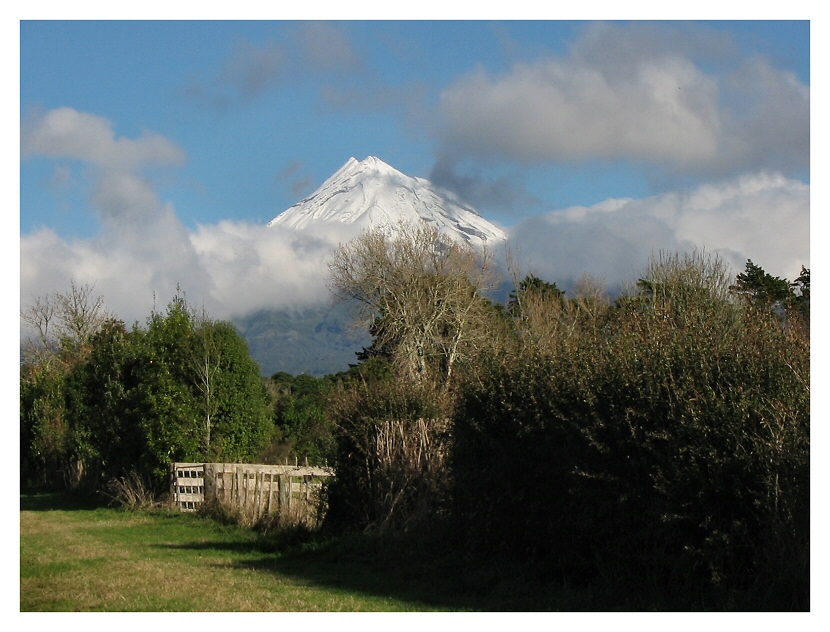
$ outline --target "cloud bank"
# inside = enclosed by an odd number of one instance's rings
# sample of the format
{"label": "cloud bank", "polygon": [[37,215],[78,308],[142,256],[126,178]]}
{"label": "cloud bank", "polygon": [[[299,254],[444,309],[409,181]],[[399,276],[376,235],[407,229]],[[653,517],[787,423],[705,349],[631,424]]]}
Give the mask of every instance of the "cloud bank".
{"label": "cloud bank", "polygon": [[718,178],[763,170],[801,175],[809,164],[809,89],[791,73],[774,67],[762,57],[742,58],[731,52],[728,42],[718,37],[645,23],[626,26],[591,24],[566,56],[543,58],[513,65],[509,71],[495,74],[479,68],[455,80],[441,93],[436,133],[445,162],[470,158],[484,160],[503,159],[527,164],[623,160],[670,172],[694,173]]}
{"label": "cloud bank", "polygon": [[[128,323],[144,320],[154,308],[162,310],[180,287],[194,306],[204,306],[214,318],[235,318],[262,309],[297,309],[331,300],[326,285],[328,255],[335,247],[353,237],[345,225],[319,228],[313,233],[231,221],[188,228],[179,219],[173,206],[160,200],[144,170],[151,166],[182,164],[185,153],[166,139],[148,133],[135,140],[114,137],[111,123],[99,117],[62,108],[28,121],[22,139],[25,154],[81,160],[93,171],[90,204],[100,215],[102,229],[94,238],[67,240],[46,228],[21,236],[21,304],[28,304],[34,296],[67,289],[72,281],[93,284],[113,312]],[[809,266],[809,185],[775,172],[759,172],[643,199],[610,199],[592,206],[554,210],[521,222],[510,230],[508,249],[520,268],[565,286],[585,274],[603,279],[612,287],[635,279],[655,251],[701,249],[719,255],[739,273],[748,257],[774,275],[795,278],[802,264]]]}
{"label": "cloud bank", "polygon": [[779,174],[762,172],[643,199],[611,199],[590,207],[577,207],[554,211],[521,222],[511,230],[508,249],[516,264],[521,270],[568,287],[584,275],[604,280],[610,288],[619,288],[635,280],[644,271],[649,258],[662,250],[673,252],[704,251],[721,259],[737,274],[743,270],[748,258],[774,275],[794,280],[803,265],[810,267],[810,193],[808,185]]}
{"label": "cloud bank", "polygon": [[[115,136],[112,123],[103,118],[64,107],[28,118],[22,127],[21,142],[23,156],[79,160],[90,173],[89,207],[98,214],[101,230],[94,238],[67,240],[46,227],[20,237],[20,301],[25,306],[37,296],[68,289],[72,281],[93,284],[112,312],[129,324],[142,321],[155,309],[163,309],[180,287],[194,306],[204,306],[214,318],[230,318],[266,308],[297,308],[327,299],[325,258],[349,234],[332,231],[302,234],[243,223],[226,222],[190,229],[182,223],[172,205],[159,199],[154,182],[145,173],[150,168],[180,166],[186,158],[184,151],[163,137],[147,133],[134,140]],[[66,167],[57,164],[56,174]]]}

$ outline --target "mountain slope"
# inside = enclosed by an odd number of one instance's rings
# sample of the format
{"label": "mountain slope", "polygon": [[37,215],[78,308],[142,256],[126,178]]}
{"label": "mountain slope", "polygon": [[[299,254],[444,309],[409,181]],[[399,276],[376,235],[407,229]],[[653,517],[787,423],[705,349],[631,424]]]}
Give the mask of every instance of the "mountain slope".
{"label": "mountain slope", "polygon": [[441,233],[459,241],[478,247],[486,244],[491,246],[506,240],[506,233],[482,217],[472,208],[450,192],[434,186],[428,180],[407,176],[376,157],[371,156],[362,161],[351,158],[310,196],[274,218],[268,225],[272,227],[284,226],[301,230],[317,225],[335,223],[348,224],[359,230],[381,228],[394,236],[402,223],[426,222],[437,227]]}
{"label": "mountain slope", "polygon": [[[506,238],[505,233],[451,193],[436,187],[424,179],[407,176],[376,157],[369,157],[362,161],[351,158],[310,196],[274,218],[268,225],[273,229],[288,228],[313,235],[320,229],[323,233],[345,239],[369,228],[379,228],[394,236],[404,223],[426,222],[437,227],[443,234],[474,247],[500,245]],[[280,371],[323,375],[345,370],[357,360],[355,353],[372,343],[369,333],[350,330],[351,316],[347,307],[321,304],[298,310],[266,310],[235,319],[234,324],[248,343],[252,357],[260,364],[264,376]]]}
{"label": "mountain slope", "polygon": [[303,373],[320,376],[347,370],[349,365],[357,362],[356,353],[371,343],[371,338],[367,332],[355,331],[351,328],[352,319],[348,307],[343,305],[331,306],[325,304],[298,310],[265,310],[235,319],[234,324],[241,335],[246,339],[252,357],[259,363],[262,375],[270,376],[277,372],[284,371],[295,375]]}

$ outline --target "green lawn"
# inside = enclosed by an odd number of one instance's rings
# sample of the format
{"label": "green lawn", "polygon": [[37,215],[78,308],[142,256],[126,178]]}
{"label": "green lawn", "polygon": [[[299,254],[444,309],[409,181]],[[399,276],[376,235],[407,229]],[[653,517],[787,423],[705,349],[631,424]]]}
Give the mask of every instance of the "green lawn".
{"label": "green lawn", "polygon": [[[60,496],[21,496],[20,520],[20,611],[403,611],[441,609],[441,604],[419,601],[418,596],[373,588],[374,579],[385,570],[357,557],[339,564],[336,553],[319,554],[294,545],[289,552],[273,551],[273,546],[252,531],[222,525],[196,516],[164,512],[138,513],[68,502]],[[354,572],[362,577],[353,582]]]}
{"label": "green lawn", "polygon": [[192,515],[161,511],[128,512],[58,495],[21,495],[20,528],[20,611],[251,611],[419,611],[584,609],[586,595],[542,589],[500,569],[469,574],[450,551],[442,554],[422,543],[389,544],[361,535],[280,544],[255,532]]}

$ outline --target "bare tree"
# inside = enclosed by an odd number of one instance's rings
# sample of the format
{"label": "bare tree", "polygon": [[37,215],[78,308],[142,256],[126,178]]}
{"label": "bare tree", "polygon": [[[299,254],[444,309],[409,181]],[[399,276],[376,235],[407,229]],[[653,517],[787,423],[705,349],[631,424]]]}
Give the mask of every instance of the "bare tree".
{"label": "bare tree", "polygon": [[377,345],[392,350],[393,359],[406,376],[419,380],[436,373],[448,380],[456,364],[475,350],[485,335],[479,326],[487,305],[481,292],[491,286],[494,279],[491,259],[486,251],[479,253],[466,246],[443,237],[435,227],[407,225],[402,228],[397,239],[392,239],[381,230],[371,230],[337,249],[329,263],[329,287],[337,300],[358,302],[360,306],[359,323],[372,329]]}
{"label": "bare tree", "polygon": [[216,325],[210,318],[203,307],[200,316],[194,312],[192,316],[194,323],[194,339],[189,351],[187,360],[192,373],[193,382],[201,397],[201,404],[204,417],[204,435],[205,455],[210,455],[212,423],[218,409],[217,386],[217,374],[221,371],[223,360],[223,348]]}
{"label": "bare tree", "polygon": [[29,305],[21,311],[21,320],[27,325],[36,333],[37,341],[42,347],[47,348],[54,339],[52,333],[57,308],[56,302],[49,295],[35,297],[33,303]]}
{"label": "bare tree", "polygon": [[54,354],[61,350],[85,348],[93,336],[111,316],[106,309],[102,296],[93,294],[94,286],[87,284],[78,284],[73,280],[67,293],[55,292],[42,296],[35,297],[33,303],[21,311],[21,320],[34,332],[36,340],[30,340],[27,353],[49,353]]}
{"label": "bare tree", "polygon": [[72,280],[70,290],[67,294],[60,293],[56,295],[58,306],[59,335],[72,344],[80,346],[86,346],[94,333],[98,331],[109,316],[107,312],[101,295],[93,295],[94,285],[84,284],[78,285]]}

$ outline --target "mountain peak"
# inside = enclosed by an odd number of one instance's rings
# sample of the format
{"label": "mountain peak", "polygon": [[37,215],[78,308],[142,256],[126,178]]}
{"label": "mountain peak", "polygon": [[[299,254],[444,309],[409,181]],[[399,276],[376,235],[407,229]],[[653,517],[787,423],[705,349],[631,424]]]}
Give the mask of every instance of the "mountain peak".
{"label": "mountain peak", "polygon": [[375,156],[369,156],[362,161],[358,161],[354,157],[350,158],[347,164],[353,163],[358,165],[358,166],[396,171],[395,169],[379,158]]}
{"label": "mountain peak", "polygon": [[281,225],[301,230],[320,223],[340,223],[353,225],[362,229],[381,228],[394,236],[402,224],[426,222],[435,226],[444,234],[456,240],[476,246],[503,241],[506,237],[503,231],[483,218],[470,206],[448,191],[435,187],[427,180],[408,176],[375,156],[370,156],[361,161],[352,157],[311,195],[274,218],[268,225],[272,227]]}
{"label": "mountain peak", "polygon": [[374,156],[370,156],[360,161],[351,156],[346,163],[337,171],[333,177],[344,174],[373,173],[384,174],[403,175],[403,174],[379,158]]}

